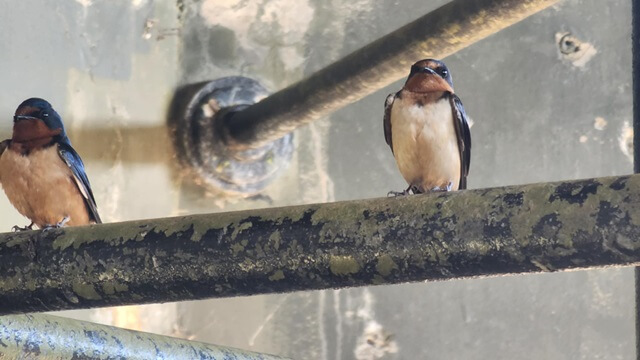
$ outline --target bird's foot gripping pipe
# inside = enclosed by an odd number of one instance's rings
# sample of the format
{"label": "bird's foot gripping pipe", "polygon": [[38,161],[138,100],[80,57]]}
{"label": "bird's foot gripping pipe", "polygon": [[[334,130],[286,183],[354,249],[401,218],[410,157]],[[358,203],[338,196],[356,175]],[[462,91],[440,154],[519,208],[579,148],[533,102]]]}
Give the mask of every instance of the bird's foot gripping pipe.
{"label": "bird's foot gripping pipe", "polygon": [[41,229],[44,231],[48,231],[48,230],[60,228],[66,225],[70,219],[70,217],[69,216],[65,216],[61,221],[53,225],[46,225]]}
{"label": "bird's foot gripping pipe", "polygon": [[18,232],[32,230],[34,224],[32,221],[29,225],[22,227],[17,226],[19,225],[14,225],[12,228],[13,233],[14,232]]}
{"label": "bird's foot gripping pipe", "polygon": [[410,195],[410,192],[407,190],[403,190],[405,191],[399,191],[401,192],[395,191],[390,191],[387,193],[387,197],[396,197]]}
{"label": "bird's foot gripping pipe", "polygon": [[400,192],[394,191],[390,191],[387,193],[387,197],[396,197],[419,193],[417,192],[417,188],[414,186],[410,185],[408,188]]}
{"label": "bird's foot gripping pipe", "polygon": [[446,187],[442,188],[438,186],[435,187],[430,190],[430,192],[447,192],[451,191],[453,186],[453,182],[449,182]]}

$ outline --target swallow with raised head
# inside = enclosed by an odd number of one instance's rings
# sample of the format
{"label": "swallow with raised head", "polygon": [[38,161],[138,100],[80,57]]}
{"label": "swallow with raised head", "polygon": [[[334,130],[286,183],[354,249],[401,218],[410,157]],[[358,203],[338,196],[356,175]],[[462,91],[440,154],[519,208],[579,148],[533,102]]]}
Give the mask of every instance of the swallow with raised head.
{"label": "swallow with raised head", "polygon": [[385,102],[384,125],[385,140],[390,147],[400,172],[409,185],[407,189],[401,192],[389,192],[389,195],[405,195],[411,192],[415,194],[433,191],[446,191],[466,189],[467,179],[470,163],[471,139],[467,116],[461,101],[454,92],[451,73],[442,61],[431,59],[417,61],[411,68],[410,73],[402,89],[398,92],[387,97]]}
{"label": "swallow with raised head", "polygon": [[52,107],[50,103],[40,98],[30,98],[21,103],[15,112],[12,138],[0,143],[0,183],[9,200],[19,213],[31,220],[31,224],[25,227],[14,226],[14,230],[31,230],[34,224],[43,229],[82,225],[93,223],[101,223],[96,204],[81,158],[72,146],[66,134],[61,117]]}

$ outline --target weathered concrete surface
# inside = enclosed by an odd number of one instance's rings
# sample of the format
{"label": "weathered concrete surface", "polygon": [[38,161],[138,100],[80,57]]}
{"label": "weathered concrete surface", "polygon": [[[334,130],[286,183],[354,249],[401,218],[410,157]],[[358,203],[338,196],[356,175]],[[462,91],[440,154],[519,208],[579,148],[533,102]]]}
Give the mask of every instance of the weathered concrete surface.
{"label": "weathered concrete surface", "polygon": [[[72,142],[83,158],[98,203],[101,216],[106,222],[155,216],[165,216],[177,211],[179,189],[176,185],[173,156],[165,124],[167,107],[178,79],[179,41],[176,30],[179,26],[179,11],[176,3],[140,0],[114,2],[102,0],[66,0],[51,2],[11,0],[0,2],[0,49],[4,55],[0,56],[0,64],[5,71],[0,75],[3,85],[0,90],[0,139],[10,137],[13,110],[23,100],[32,96],[40,96],[50,101],[63,117]],[[70,313],[70,315],[118,326],[171,334],[175,330],[176,305],[171,304],[162,306],[131,307]],[[0,192],[0,228],[5,229],[25,221],[8,202],[5,195]],[[28,26],[24,20],[36,17],[37,21]],[[152,27],[144,27],[148,19]]]}
{"label": "weathered concrete surface", "polygon": [[[173,168],[172,151],[163,116],[176,82],[184,83],[233,75],[253,76],[272,90],[281,89],[448,1],[311,0],[148,1],[64,0],[49,4],[34,0],[12,0],[0,3],[2,66],[2,72],[0,134],[7,134],[12,110],[25,97],[39,95],[50,99],[63,115],[75,146],[84,157],[101,211],[107,221],[125,220],[216,211],[375,197],[405,186],[382,136],[382,106],[385,95],[400,88],[400,82],[297,132],[297,148],[290,170],[261,197],[245,201],[217,198]],[[633,272],[625,270],[603,270],[329,291],[108,309],[97,312],[65,312],[71,316],[183,336],[198,340],[307,359],[506,358],[531,359],[626,359],[634,357]],[[475,124],[472,128],[474,144],[470,184],[474,188],[630,173],[633,165],[627,155],[631,116],[630,2],[611,0],[565,0],[558,5],[446,59],[453,73],[455,86]],[[593,48],[578,55],[562,56],[555,38],[569,32]],[[1,229],[25,222],[0,195]],[[145,19],[156,20],[146,40]],[[39,20],[23,27],[24,19],[37,15]]]}
{"label": "weathered concrete surface", "polygon": [[[470,182],[472,188],[510,184],[630,173],[633,161],[626,154],[632,118],[631,99],[630,2],[566,0],[556,6],[444,60],[453,72],[455,88],[475,123],[472,128],[473,148]],[[635,358],[633,270],[629,269],[539,275],[441,283],[433,286],[405,285],[382,289],[341,291],[337,298],[328,292],[322,305],[306,307],[307,312],[322,308],[322,327],[345,336],[326,335],[326,357],[350,359],[363,338],[352,334],[363,334],[371,321],[380,323],[399,350],[384,359],[424,358],[485,359],[489,358],[622,359]],[[336,199],[350,199],[376,196],[380,189],[400,189],[405,185],[382,138],[382,123],[376,115],[386,95],[400,88],[399,82],[352,106],[333,115],[329,149],[329,172],[334,180]],[[570,32],[597,51],[582,67],[559,53],[555,34]],[[353,25],[350,40],[376,38],[376,21],[389,21],[390,6],[380,4],[368,22]],[[371,320],[357,314],[368,314],[365,297],[369,293],[371,302]],[[337,318],[336,313],[353,312],[351,320]],[[340,145],[346,142],[356,151],[342,151]],[[344,352],[336,353],[336,345],[341,345]]]}
{"label": "weathered concrete surface", "polygon": [[[258,321],[232,312],[233,306],[221,300],[187,305],[182,322],[187,328],[201,321],[203,313],[209,313],[211,321],[228,321],[241,318],[246,321],[234,344],[250,344],[259,348],[266,342],[297,356],[304,348],[312,351],[306,358],[315,359],[494,358],[625,359],[634,357],[633,273],[629,269],[581,272],[447,282],[434,285],[404,285],[381,288],[329,291],[256,298],[267,301]],[[470,181],[472,188],[629,173],[633,166],[627,154],[631,116],[630,75],[630,3],[592,0],[565,0],[560,4],[446,59],[453,73],[455,86],[475,124],[472,128],[474,147]],[[296,164],[301,174],[318,164],[328,172],[309,177],[326,186],[311,187],[330,201],[374,197],[405,186],[387,146],[383,143],[381,114],[384,97],[401,86],[399,82],[331,116],[328,135],[325,124],[299,131],[299,159]],[[304,73],[309,74],[439,6],[446,1],[374,2],[314,1],[315,14],[309,30]],[[238,37],[255,40],[248,49],[270,48],[273,55],[264,63],[238,55],[220,73],[227,74],[234,67],[248,75],[270,78],[263,64],[279,64],[282,44],[258,42],[266,37],[238,31]],[[580,57],[585,63],[560,54],[555,35],[570,32],[595,48],[596,55]],[[228,337],[224,330],[209,326],[192,334],[199,338],[215,339]],[[306,148],[314,136],[326,139],[327,159]],[[188,68],[185,75],[195,80],[213,65]],[[247,24],[263,29],[260,16]],[[250,7],[228,7],[238,14]],[[292,338],[300,339],[294,344],[279,345]],[[286,81],[273,83],[278,88],[290,83]],[[199,39],[193,32],[184,35]],[[261,8],[258,0],[250,5]]]}
{"label": "weathered concrete surface", "polygon": [[278,139],[299,127],[330,115],[337,110],[349,105],[406,76],[406,70],[427,52],[434,58],[444,58],[469,46],[557,3],[560,0],[477,0],[472,3],[461,0],[456,0],[438,8],[416,20],[310,75],[294,85],[281,90],[256,104],[234,115],[231,121],[225,122],[229,137],[228,146],[235,148],[258,148]]}

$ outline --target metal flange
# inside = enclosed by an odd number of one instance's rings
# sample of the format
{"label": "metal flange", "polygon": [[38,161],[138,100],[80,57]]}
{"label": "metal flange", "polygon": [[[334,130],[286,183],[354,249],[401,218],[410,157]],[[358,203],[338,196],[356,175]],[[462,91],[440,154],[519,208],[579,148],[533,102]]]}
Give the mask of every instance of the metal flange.
{"label": "metal flange", "polygon": [[232,120],[232,116],[269,95],[268,91],[258,81],[245,77],[233,76],[186,86],[178,90],[174,99],[171,112],[174,132],[174,141],[179,159],[211,188],[234,195],[252,195],[260,192],[290,163],[293,151],[293,134],[289,133],[279,139],[254,149],[237,150],[230,146],[233,140],[229,138],[225,123]]}

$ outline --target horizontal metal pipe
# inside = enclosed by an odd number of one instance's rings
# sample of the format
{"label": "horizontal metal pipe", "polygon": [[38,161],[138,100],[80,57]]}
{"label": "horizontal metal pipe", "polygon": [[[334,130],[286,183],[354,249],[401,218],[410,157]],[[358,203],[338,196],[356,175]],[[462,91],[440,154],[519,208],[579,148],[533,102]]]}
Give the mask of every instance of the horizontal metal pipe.
{"label": "horizontal metal pipe", "polygon": [[633,264],[640,263],[640,175],[627,176],[387,198],[189,216],[17,233],[0,234],[0,314],[185,300],[429,280],[435,280]]}
{"label": "horizontal metal pipe", "polygon": [[221,347],[169,337],[123,329],[43,314],[35,315],[12,315],[0,317],[0,358],[5,359],[150,359],[252,360],[268,360],[285,359],[281,357],[255,353],[229,348]]}
{"label": "horizontal metal pipe", "polygon": [[[455,0],[362,48],[306,78],[227,118],[225,122],[228,133],[228,146],[239,149],[256,148],[279,138],[299,127],[327,115],[376,91],[408,75],[409,67],[418,60],[429,57],[443,58],[520,21],[560,1],[559,0]],[[383,97],[379,103],[382,110]]]}

